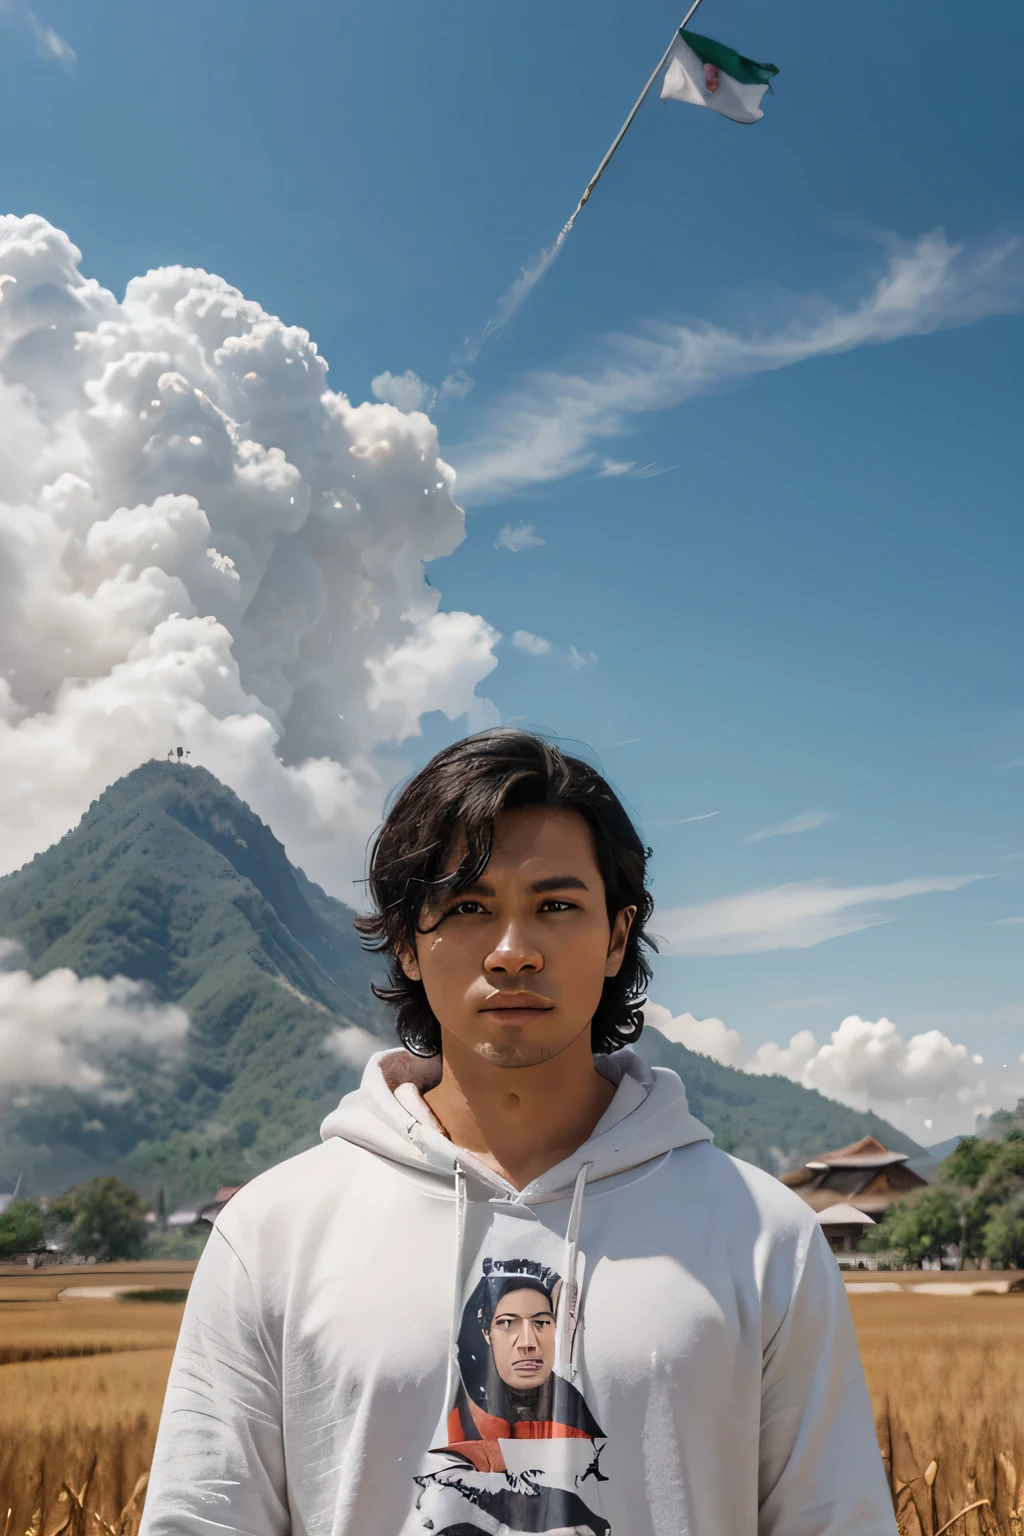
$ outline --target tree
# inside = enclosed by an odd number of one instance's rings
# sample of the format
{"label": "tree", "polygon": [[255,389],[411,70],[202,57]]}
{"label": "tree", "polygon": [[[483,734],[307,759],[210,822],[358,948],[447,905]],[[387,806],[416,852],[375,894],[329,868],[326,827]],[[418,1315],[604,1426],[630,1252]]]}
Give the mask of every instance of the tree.
{"label": "tree", "polygon": [[0,1259],[37,1251],[44,1246],[44,1220],[42,1211],[33,1203],[24,1199],[12,1202],[0,1217]]}
{"label": "tree", "polygon": [[862,1248],[867,1252],[894,1251],[903,1255],[908,1262],[918,1263],[925,1258],[941,1258],[943,1249],[949,1244],[960,1242],[962,1229],[962,1202],[954,1190],[945,1187],[927,1190],[915,1201],[892,1206],[877,1227],[862,1242]]}
{"label": "tree", "polygon": [[941,1163],[939,1172],[943,1183],[965,1186],[974,1190],[1000,1154],[1000,1144],[971,1136],[963,1138],[951,1154]]}
{"label": "tree", "polygon": [[1024,1268],[1024,1194],[1019,1194],[1004,1205],[997,1208],[986,1224],[983,1233],[986,1254],[999,1268],[1012,1269]]}
{"label": "tree", "polygon": [[113,1176],[93,1178],[73,1191],[72,1245],[75,1251],[105,1261],[140,1258],[143,1253],[148,1232],[145,1202],[140,1195]]}

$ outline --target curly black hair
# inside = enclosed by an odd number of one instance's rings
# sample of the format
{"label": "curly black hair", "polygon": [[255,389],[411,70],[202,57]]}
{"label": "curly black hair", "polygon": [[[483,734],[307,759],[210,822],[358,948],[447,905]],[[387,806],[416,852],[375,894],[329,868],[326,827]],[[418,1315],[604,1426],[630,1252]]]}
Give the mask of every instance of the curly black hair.
{"label": "curly black hair", "polygon": [[[403,787],[372,843],[368,883],[374,911],[354,922],[367,949],[387,955],[390,986],[372,988],[376,996],[397,1009],[397,1031],[404,1046],[418,1056],[432,1056],[441,1052],[441,1028],[429,1005],[422,982],[406,977],[399,960],[400,951],[414,949],[424,903],[439,893],[453,894],[480,877],[491,856],[495,818],[502,812],[532,805],[577,810],[589,824],[604,885],[609,922],[625,907],[637,908],[618,975],[607,978],[591,1026],[593,1052],[607,1054],[635,1041],[641,1033],[646,992],[652,973],[645,951],[658,947],[644,930],[654,906],[646,885],[647,851],[624,807],[603,777],[593,767],[538,736],[506,727],[470,736],[441,751]],[[446,874],[443,867],[457,839],[466,849],[458,868]]]}

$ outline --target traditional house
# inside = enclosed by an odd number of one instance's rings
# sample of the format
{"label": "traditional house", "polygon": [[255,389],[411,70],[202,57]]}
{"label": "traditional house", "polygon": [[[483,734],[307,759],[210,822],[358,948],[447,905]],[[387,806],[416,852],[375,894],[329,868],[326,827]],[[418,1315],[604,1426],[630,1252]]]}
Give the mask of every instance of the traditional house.
{"label": "traditional house", "polygon": [[818,1212],[817,1219],[841,1267],[874,1267],[874,1259],[859,1257],[859,1245],[868,1230],[876,1224],[873,1218],[850,1205],[841,1203]]}
{"label": "traditional house", "polygon": [[867,1136],[852,1145],[822,1154],[797,1169],[782,1175],[782,1182],[794,1190],[818,1213],[843,1203],[878,1221],[892,1205],[915,1190],[925,1186],[927,1181],[906,1166],[908,1154],[890,1151],[874,1137]]}

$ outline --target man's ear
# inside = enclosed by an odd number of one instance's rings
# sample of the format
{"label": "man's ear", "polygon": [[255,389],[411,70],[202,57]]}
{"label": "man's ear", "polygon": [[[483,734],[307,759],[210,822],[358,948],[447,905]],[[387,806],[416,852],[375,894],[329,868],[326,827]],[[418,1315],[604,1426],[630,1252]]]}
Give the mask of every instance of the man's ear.
{"label": "man's ear", "polygon": [[619,911],[616,915],[612,928],[605,970],[605,975],[609,977],[617,975],[623,962],[627,942],[637,911],[637,906],[629,906]]}
{"label": "man's ear", "polygon": [[421,981],[422,977],[417,957],[414,949],[410,946],[401,946],[397,951],[397,957],[404,975],[411,981]]}

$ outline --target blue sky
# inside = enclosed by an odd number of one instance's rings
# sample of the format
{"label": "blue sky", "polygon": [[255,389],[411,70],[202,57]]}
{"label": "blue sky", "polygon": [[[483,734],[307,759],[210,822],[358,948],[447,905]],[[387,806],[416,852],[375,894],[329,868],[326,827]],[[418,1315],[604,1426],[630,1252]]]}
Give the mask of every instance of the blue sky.
{"label": "blue sky", "polygon": [[[706,0],[692,25],[781,70],[762,122],[750,128],[652,97],[553,267],[510,325],[466,366],[473,390],[435,405],[442,454],[464,474],[467,540],[428,572],[447,609],[480,613],[504,635],[497,668],[480,688],[501,714],[588,744],[641,819],[654,850],[655,895],[666,913],[814,880],[846,893],[819,929],[782,922],[783,947],[742,951],[743,939],[680,941],[658,965],[654,996],[674,1012],[722,1018],[751,1047],[810,1028],[822,1039],[847,1015],[892,1019],[904,1036],[936,1029],[990,1059],[1013,1060],[1024,1043],[1023,925],[1024,829],[1019,421],[1022,386],[1016,76],[1024,19],[1003,0],[970,19],[914,1],[882,13]],[[334,388],[367,399],[375,376],[409,370],[435,386],[453,374],[521,265],[555,236],[680,18],[663,0],[527,3],[513,10],[470,3],[275,6],[227,0],[163,7],[40,0],[34,13],[8,5],[0,41],[3,211],[41,213],[83,248],[83,269],[119,294],[132,274],[175,262],[212,269],[318,342]],[[401,755],[415,765],[458,728],[433,714]],[[518,630],[551,643],[539,656],[511,643]],[[818,825],[749,840],[801,817]],[[62,59],[48,27],[78,55]],[[884,889],[918,880],[921,895]]]}

